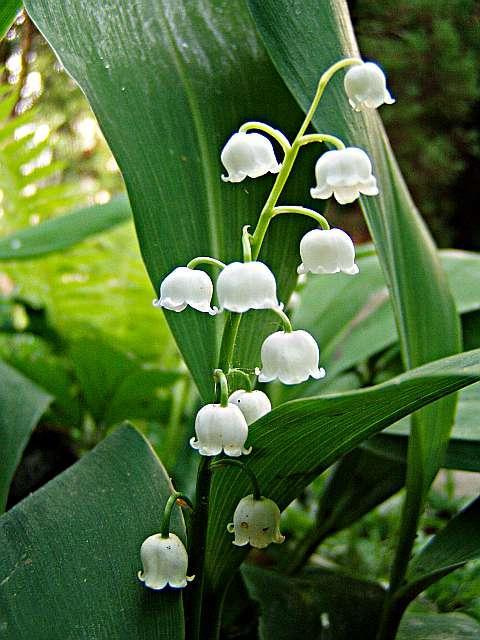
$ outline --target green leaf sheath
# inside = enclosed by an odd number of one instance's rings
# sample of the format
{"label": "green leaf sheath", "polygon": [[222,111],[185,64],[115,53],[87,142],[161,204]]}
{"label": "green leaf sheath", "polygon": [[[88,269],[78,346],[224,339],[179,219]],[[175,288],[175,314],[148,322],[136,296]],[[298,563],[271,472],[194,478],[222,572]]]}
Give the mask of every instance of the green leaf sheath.
{"label": "green leaf sheath", "polygon": [[2,3],[0,7],[0,39],[2,39],[10,27],[14,20],[16,15],[21,10],[22,6],[22,2],[17,0],[2,0]]}
{"label": "green leaf sheath", "polygon": [[[144,0],[130,4],[116,0],[68,0],[59,4],[56,0],[36,0],[25,3],[30,15],[88,98],[122,172],[130,198],[142,254],[153,285],[158,295],[161,280],[173,269],[200,255],[210,255],[225,262],[242,257],[241,234],[243,225],[255,223],[273,181],[272,176],[235,185],[221,182],[220,152],[227,139],[248,118],[263,119],[291,134],[302,120],[302,114],[272,66],[258,38],[245,5],[239,0],[202,1],[197,3]],[[204,400],[213,400],[212,370],[217,366],[220,320],[188,309],[181,313],[165,312],[174,336]],[[285,216],[276,222],[261,257],[277,275],[280,297],[286,300],[295,282],[299,239],[314,223],[299,216]],[[257,353],[265,319],[262,313],[253,314],[240,338]],[[306,174],[301,174],[290,184],[291,195],[307,193]]]}
{"label": "green leaf sheath", "polygon": [[[173,488],[164,469],[146,440],[131,427],[126,426],[119,429],[79,462],[8,512],[0,520],[0,626],[5,637],[21,640],[63,640],[67,637],[88,638],[92,640],[138,638],[144,640],[184,640],[184,628],[181,590],[167,589],[160,593],[146,589],[136,576],[141,567],[139,549],[145,538],[160,531],[163,508]],[[174,507],[171,523],[173,531],[185,541],[183,518],[178,507]]]}
{"label": "green leaf sheath", "polygon": [[110,229],[115,226],[131,219],[131,209],[126,196],[119,196],[107,204],[88,207],[80,209],[62,216],[22,230],[0,240],[0,260],[28,260],[66,249],[91,236]]}
{"label": "green leaf sheath", "polygon": [[53,398],[30,380],[11,367],[0,361],[0,441],[1,445],[0,470],[0,513],[4,512],[10,484],[25,447],[34,428]]}
{"label": "green leaf sheath", "polygon": [[[252,446],[252,452],[245,462],[256,475],[263,494],[276,501],[281,509],[285,508],[311,481],[335,461],[365,440],[403,417],[427,404],[480,380],[480,350],[473,351],[437,361],[407,372],[380,385],[347,393],[302,399],[285,403],[250,426],[248,444]],[[206,566],[208,582],[212,590],[220,590],[244,558],[245,552],[232,546],[226,525],[239,500],[251,490],[243,474],[231,469],[231,481],[227,484],[213,477],[211,500],[211,516],[208,530]]]}

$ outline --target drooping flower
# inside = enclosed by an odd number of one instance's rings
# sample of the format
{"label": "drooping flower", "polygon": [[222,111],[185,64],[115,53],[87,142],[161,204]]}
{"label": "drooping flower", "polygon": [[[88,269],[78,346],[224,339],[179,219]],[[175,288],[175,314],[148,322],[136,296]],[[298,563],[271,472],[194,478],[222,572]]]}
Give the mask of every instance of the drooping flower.
{"label": "drooping flower", "polygon": [[226,455],[236,457],[249,454],[252,448],[246,449],[244,445],[248,435],[248,426],[243,414],[235,404],[230,403],[225,408],[218,404],[208,404],[201,408],[197,414],[195,422],[196,441],[193,436],[190,440],[191,446],[205,456],[215,456],[224,451]]}
{"label": "drooping flower", "polygon": [[372,166],[368,155],[361,149],[354,147],[347,148],[328,151],[321,156],[316,164],[315,171],[317,186],[311,189],[311,198],[326,199],[333,195],[340,204],[344,204],[352,202],[362,194],[373,196],[379,194],[376,179],[372,174]]}
{"label": "drooping flower", "polygon": [[230,395],[229,402],[237,405],[243,414],[248,426],[271,411],[271,404],[267,395],[261,391],[257,390],[249,392],[242,390],[238,390]]}
{"label": "drooping flower", "polygon": [[279,172],[280,166],[276,160],[273,147],[269,139],[260,134],[256,133],[237,132],[230,137],[221,153],[221,161],[228,173],[227,176],[222,175],[222,180],[228,182],[240,182],[246,177],[256,178],[270,172],[274,174]]}
{"label": "drooping flower", "polygon": [[213,284],[208,274],[203,271],[184,267],[177,267],[162,281],[160,289],[160,298],[153,302],[154,306],[160,307],[177,312],[183,311],[188,305],[199,311],[205,312],[214,315],[218,313],[218,309],[210,306],[213,293]]}
{"label": "drooping flower", "polygon": [[350,68],[345,75],[344,80],[344,85],[350,104],[355,111],[362,111],[370,109],[375,109],[384,104],[393,104],[395,101],[391,96],[386,87],[386,78],[381,68],[377,65],[371,62],[367,62]]}
{"label": "drooping flower", "polygon": [[359,271],[358,267],[355,263],[355,249],[351,238],[343,231],[339,229],[333,229],[325,230],[317,229],[309,232],[303,237],[300,243],[300,254],[303,262],[300,265],[297,270],[300,275],[309,272],[316,274],[329,274],[341,272],[351,275],[357,274]]}
{"label": "drooping flower", "polygon": [[245,263],[234,262],[227,265],[220,273],[217,282],[217,292],[220,308],[235,312],[242,313],[250,309],[265,309],[278,307],[279,303],[277,298],[275,277],[269,268],[262,262],[254,261]]}
{"label": "drooping flower", "polygon": [[233,522],[227,525],[228,532],[236,534],[232,544],[239,546],[243,546],[249,544],[253,547],[262,549],[266,547],[271,543],[282,543],[285,538],[281,533],[279,528],[280,522],[280,511],[275,502],[262,496],[259,500],[255,500],[252,494],[241,499],[236,508],[233,517]]}
{"label": "drooping flower", "polygon": [[262,370],[256,369],[260,382],[268,382],[278,378],[283,384],[296,384],[306,381],[310,376],[316,379],[324,378],[325,374],[324,368],[319,368],[319,348],[313,337],[307,332],[303,330],[296,330],[291,332],[279,331],[268,336],[262,344],[261,350]]}
{"label": "drooping flower", "polygon": [[175,588],[184,588],[195,576],[187,576],[188,558],[186,550],[181,540],[171,532],[168,537],[162,537],[159,532],[147,538],[143,543],[140,550],[143,571],[138,572],[138,577],[148,588],[159,591],[168,585]]}

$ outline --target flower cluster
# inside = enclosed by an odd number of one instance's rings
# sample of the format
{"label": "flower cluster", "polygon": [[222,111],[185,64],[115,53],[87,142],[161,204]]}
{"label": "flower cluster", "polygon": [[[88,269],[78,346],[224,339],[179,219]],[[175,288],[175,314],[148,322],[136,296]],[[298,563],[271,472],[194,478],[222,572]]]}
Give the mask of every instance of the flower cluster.
{"label": "flower cluster", "polygon": [[[334,73],[349,66],[344,79],[344,89],[354,111],[364,111],[395,102],[386,88],[385,76],[377,65],[350,57],[333,65],[321,77],[313,104],[292,144],[280,131],[260,122],[247,122],[229,138],[221,153],[221,161],[226,170],[223,181],[232,183],[276,173],[275,183],[252,234],[244,226],[242,237],[243,261],[226,264],[213,257],[195,257],[185,266],[177,266],[161,283],[159,299],[153,305],[179,313],[188,307],[213,316],[224,311],[240,315],[251,310],[273,310],[280,318],[284,327],[266,337],[260,351],[261,367],[254,370],[260,382],[279,381],[288,385],[302,383],[310,378],[321,379],[326,373],[319,365],[319,348],[313,336],[303,330],[294,330],[278,299],[275,276],[267,265],[257,259],[265,235],[272,218],[284,213],[295,213],[311,217],[318,222],[319,228],[308,232],[301,240],[299,250],[301,261],[297,270],[300,277],[310,274],[358,274],[353,241],[343,230],[331,228],[321,213],[299,206],[275,206],[302,145],[319,142],[334,146],[319,157],[315,166],[316,185],[310,191],[312,198],[324,200],[333,196],[339,204],[351,203],[361,196],[376,196],[379,191],[370,158],[363,149],[346,145],[330,134],[305,134],[325,88]],[[263,548],[272,543],[282,543],[284,538],[279,529],[280,511],[275,502],[261,495],[256,478],[239,457],[250,453],[253,447],[246,447],[250,425],[271,411],[271,404],[265,393],[251,388],[251,370],[230,369],[238,324],[231,319],[225,325],[222,346],[227,344],[226,370],[216,369],[213,376],[220,387],[220,402],[205,405],[198,411],[195,422],[195,435],[189,444],[203,456],[215,456],[224,453],[227,458],[211,463],[210,467],[228,464],[239,465],[250,477],[255,492],[240,499],[227,530],[235,535],[233,545]],[[166,505],[162,532],[146,539],[140,550],[144,570],[138,577],[151,589],[162,589],[167,585],[183,588],[191,578],[187,576],[188,556],[180,539],[168,529],[173,496]],[[218,306],[212,306],[214,285],[208,273],[195,268],[204,262],[220,269],[215,288]],[[247,388],[229,392],[227,375],[235,372],[245,378]],[[272,142],[265,136],[250,129],[255,129],[271,136],[283,150],[285,160],[279,164]]]}

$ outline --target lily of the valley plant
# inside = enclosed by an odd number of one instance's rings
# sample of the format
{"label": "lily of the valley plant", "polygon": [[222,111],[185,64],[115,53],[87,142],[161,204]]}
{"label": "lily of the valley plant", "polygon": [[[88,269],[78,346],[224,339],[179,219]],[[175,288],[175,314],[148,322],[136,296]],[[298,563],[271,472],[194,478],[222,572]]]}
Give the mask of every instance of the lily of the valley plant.
{"label": "lily of the valley plant", "polygon": [[[303,330],[294,330],[278,296],[275,275],[267,265],[257,259],[270,224],[277,215],[292,213],[313,218],[320,227],[307,233],[300,242],[298,274],[358,274],[353,243],[350,237],[341,229],[332,229],[324,216],[299,204],[277,207],[277,202],[298,155],[306,144],[328,145],[332,150],[323,149],[314,169],[315,183],[311,190],[312,197],[322,199],[333,197],[341,204],[353,202],[361,194],[375,197],[379,190],[370,159],[363,149],[345,146],[342,140],[328,133],[306,134],[307,129],[327,85],[334,74],[346,68],[345,85],[346,95],[355,110],[374,108],[393,101],[386,88],[384,75],[378,66],[353,58],[340,60],[323,74],[310,109],[294,140],[290,142],[282,132],[263,122],[246,122],[227,140],[220,157],[227,173],[220,178],[225,182],[236,183],[270,173],[276,176],[271,192],[253,230],[245,225],[239,238],[243,249],[243,262],[223,263],[220,256],[193,257],[187,265],[175,265],[160,285],[160,297],[153,303],[167,312],[182,312],[188,305],[198,312],[210,314],[230,313],[235,321],[226,323],[222,343],[227,345],[226,368],[213,370],[212,375],[218,389],[218,403],[204,405],[198,412],[195,422],[196,437],[191,437],[190,444],[202,457],[216,459],[200,467],[199,484],[218,467],[237,466],[249,475],[254,491],[240,500],[233,514],[225,514],[225,529],[234,534],[233,545],[264,548],[271,543],[282,543],[285,537],[280,533],[280,510],[272,500],[262,495],[257,480],[248,467],[248,427],[271,410],[270,400],[265,393],[253,388],[252,375],[254,368],[240,370],[231,368],[232,355],[241,314],[267,309],[277,316],[282,328],[268,336],[261,347],[261,367],[254,370],[260,382],[279,381],[287,385],[299,384],[310,378],[321,379],[327,374],[319,364],[320,350],[313,336]],[[184,587],[188,584],[186,552],[182,541],[169,531],[169,520],[173,502],[170,498],[166,507],[162,533],[153,533],[142,545],[141,554],[144,570],[138,575],[147,587],[157,590],[169,587]],[[227,381],[233,372],[244,381],[244,388],[230,392]],[[219,271],[215,286],[208,274],[198,268],[203,264],[210,265]],[[202,527],[204,536],[208,517],[193,520],[193,526]],[[271,139],[281,148],[283,157],[277,159]],[[196,541],[202,537],[202,531],[191,533]],[[203,577],[196,572],[196,584],[201,583]],[[218,307],[211,304],[215,292]],[[225,470],[224,481],[229,482]]]}

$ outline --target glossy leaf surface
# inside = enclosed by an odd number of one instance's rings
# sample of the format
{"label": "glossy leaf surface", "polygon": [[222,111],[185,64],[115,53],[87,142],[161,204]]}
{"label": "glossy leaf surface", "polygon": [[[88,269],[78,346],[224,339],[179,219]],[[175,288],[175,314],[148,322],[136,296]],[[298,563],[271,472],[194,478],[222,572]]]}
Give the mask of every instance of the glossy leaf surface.
{"label": "glossy leaf surface", "polygon": [[[169,589],[159,593],[146,589],[137,578],[137,572],[141,569],[139,551],[143,539],[159,531],[164,504],[172,490],[168,476],[146,440],[130,427],[122,427],[79,462],[16,506],[0,519],[0,624],[4,633],[19,640],[38,638],[62,640],[67,637],[80,637],[98,640],[108,637],[117,640],[132,637],[148,640],[184,640],[182,598],[181,591]],[[172,520],[172,530],[184,539],[183,518],[176,508]]]}
{"label": "glossy leaf surface", "polygon": [[0,513],[4,511],[10,484],[24,449],[33,430],[52,399],[50,395],[16,370],[0,361],[0,431],[1,453],[0,476]]}
{"label": "glossy leaf surface", "polygon": [[[301,113],[272,66],[259,40],[245,5],[240,1],[219,0],[194,3],[145,0],[129,4],[118,0],[95,0],[86,4],[81,0],[34,0],[26,3],[30,15],[88,98],[123,174],[131,202],[142,254],[153,285],[158,292],[161,279],[174,268],[199,255],[210,255],[228,262],[241,256],[240,234],[243,225],[254,223],[272,183],[272,176],[235,185],[221,183],[220,150],[233,132],[247,119],[264,119],[291,132],[290,121],[296,125],[301,121]],[[167,320],[204,399],[212,397],[211,371],[217,364],[217,333],[222,321],[188,309],[180,314],[168,311]],[[311,225],[297,216],[277,222],[264,258],[277,275],[281,299],[286,297],[295,280],[299,234]],[[247,334],[246,343],[259,333],[254,326]],[[301,175],[302,195],[307,192],[306,175]]]}

